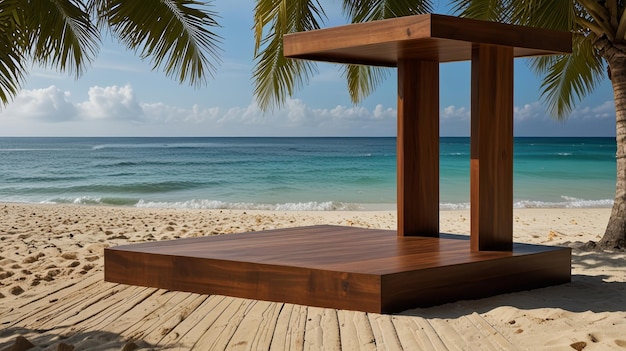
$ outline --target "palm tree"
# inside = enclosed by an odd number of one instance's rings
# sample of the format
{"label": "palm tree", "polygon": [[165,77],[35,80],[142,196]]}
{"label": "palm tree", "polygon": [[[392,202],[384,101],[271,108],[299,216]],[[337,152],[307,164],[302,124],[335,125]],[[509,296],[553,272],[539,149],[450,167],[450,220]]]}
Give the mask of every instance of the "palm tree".
{"label": "palm tree", "polygon": [[[617,167],[617,179],[614,205],[604,236],[596,246],[603,249],[613,249],[626,248],[626,0],[450,0],[456,14],[465,17],[573,32],[573,51],[572,55],[539,57],[530,60],[532,69],[543,78],[542,87],[542,97],[548,108],[549,113],[556,119],[565,119],[571,113],[575,104],[592,92],[607,75],[612,81],[616,111]],[[296,60],[286,60],[282,55],[282,36],[287,33],[318,28],[325,15],[319,0],[257,0],[255,11],[256,67],[254,74],[256,96],[261,108],[268,109],[282,104],[286,96],[292,94],[309,79],[316,69],[313,63]],[[352,23],[431,12],[433,2],[428,0],[343,0],[343,11]],[[346,66],[344,71],[352,100],[356,103],[372,92],[385,75],[384,70],[362,66]]]}
{"label": "palm tree", "polygon": [[555,118],[561,120],[567,118],[576,103],[593,91],[604,78],[608,76],[612,83],[616,113],[616,140],[617,144],[616,161],[616,188],[614,202],[608,225],[602,238],[596,245],[601,249],[626,249],[626,2],[621,0],[530,0],[526,1],[504,0],[452,0],[461,16],[573,32],[573,51],[571,55],[542,57],[531,59],[531,66],[537,74],[543,76],[542,95],[550,113]]}
{"label": "palm tree", "polygon": [[101,31],[107,30],[122,43],[139,54],[143,58],[149,58],[154,69],[161,69],[169,76],[182,83],[186,82],[198,87],[207,81],[205,77],[214,71],[220,37],[208,29],[219,26],[214,19],[215,15],[205,4],[195,0],[144,0],[140,1],[106,0],[1,0],[0,6],[0,100],[5,105],[18,93],[26,78],[30,63],[54,68],[78,77],[84,72],[97,55],[101,40]]}
{"label": "palm tree", "polygon": [[[319,29],[325,17],[324,11],[319,0],[257,0],[254,15],[255,51],[256,67],[253,74],[255,83],[255,94],[259,105],[264,111],[283,104],[286,97],[291,95],[315,73],[315,64],[308,61],[286,59],[282,54],[283,43],[282,39],[284,34],[315,29]],[[432,12],[433,7],[432,0],[344,0],[342,4],[344,12],[352,23],[356,23]],[[388,70],[368,66],[346,65],[343,72],[347,79],[351,100],[356,103],[371,93],[386,76]]]}

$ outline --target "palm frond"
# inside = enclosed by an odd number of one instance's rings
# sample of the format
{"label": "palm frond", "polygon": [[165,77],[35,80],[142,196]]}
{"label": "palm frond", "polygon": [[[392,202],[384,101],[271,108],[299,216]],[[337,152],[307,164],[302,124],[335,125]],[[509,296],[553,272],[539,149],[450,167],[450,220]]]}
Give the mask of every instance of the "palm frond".
{"label": "palm frond", "polygon": [[325,15],[321,6],[317,0],[258,0],[255,7],[254,24],[256,41],[255,48],[255,55],[256,67],[253,74],[255,86],[254,92],[259,106],[262,110],[267,110],[284,104],[286,97],[291,95],[309,79],[316,70],[315,64],[309,61],[295,60],[286,59],[283,54],[283,38],[284,34],[315,29],[319,29],[321,21]]}
{"label": "palm frond", "polygon": [[611,27],[616,28],[618,27],[619,23],[619,19],[621,15],[620,10],[619,12],[617,0],[608,0],[605,5],[610,15],[610,21]]}
{"label": "palm frond", "polygon": [[550,56],[531,59],[531,68],[538,74],[545,74],[541,87],[542,97],[548,107],[548,111],[554,118],[562,120],[570,114],[575,104],[593,91],[604,77],[604,64],[601,57],[594,48],[590,37],[579,34],[573,36],[573,51],[571,55]]}
{"label": "palm frond", "polygon": [[350,94],[351,100],[355,104],[371,94],[390,73],[390,68],[384,68],[371,66],[357,65],[344,65],[344,74],[347,78],[348,90]]}
{"label": "palm frond", "polygon": [[2,1],[0,4],[0,47],[4,48],[0,53],[0,100],[3,104],[7,104],[19,91],[26,75],[26,67],[23,65],[26,60],[23,53],[28,49],[28,39],[24,31],[23,24],[27,21],[23,10],[24,6],[20,6],[20,1]]}
{"label": "palm frond", "polygon": [[626,40],[626,6],[622,9],[617,10],[620,11],[620,15],[618,20],[618,24],[616,32],[616,40]]}
{"label": "palm frond", "polygon": [[599,30],[594,30],[598,36],[605,35],[611,40],[614,40],[618,28],[611,25],[612,20],[609,9],[595,0],[576,0],[584,8],[584,18],[588,21],[594,23],[596,27],[599,27]]}
{"label": "palm frond", "polygon": [[[396,0],[344,0],[343,5],[343,11],[350,19],[352,23],[357,23],[411,15],[429,13],[433,11],[432,1]],[[346,78],[351,101],[355,104],[371,94],[389,74],[390,70],[388,68],[354,65],[346,65],[343,70],[343,74]]]}
{"label": "palm frond", "polygon": [[461,17],[471,18],[485,20],[507,23],[511,23],[512,9],[511,3],[517,2],[515,0],[450,0],[453,7],[453,13]]}
{"label": "palm frond", "polygon": [[520,25],[536,27],[556,30],[571,31],[573,27],[576,16],[575,5],[573,0],[535,0],[533,1],[514,1],[511,3],[512,7],[512,23]]}
{"label": "palm frond", "polygon": [[352,23],[358,23],[410,15],[429,13],[433,12],[433,8],[432,1],[398,0],[343,0],[343,12],[351,19]]}
{"label": "palm frond", "polygon": [[219,26],[215,19],[216,14],[208,9],[207,5],[195,0],[148,0],[136,1],[111,0],[95,2],[96,10],[101,12],[99,16],[105,18],[112,31],[129,48],[140,52],[141,58],[150,58],[154,69],[162,69],[167,76],[175,78],[182,83],[187,81],[197,87],[205,83],[207,74],[212,76],[219,61],[218,56],[220,37],[208,28]]}
{"label": "palm frond", "polygon": [[62,71],[66,71],[78,77],[84,72],[88,64],[96,57],[100,40],[98,30],[92,23],[89,15],[81,1],[61,0],[39,0],[36,5],[32,4],[25,8],[27,19],[25,25],[31,42],[30,55],[34,61],[44,66],[55,67]]}

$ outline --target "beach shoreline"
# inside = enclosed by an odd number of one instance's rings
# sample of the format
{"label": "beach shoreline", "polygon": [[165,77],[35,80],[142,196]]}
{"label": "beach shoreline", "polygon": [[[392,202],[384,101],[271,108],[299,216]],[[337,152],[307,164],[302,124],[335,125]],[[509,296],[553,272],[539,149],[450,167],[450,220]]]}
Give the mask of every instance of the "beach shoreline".
{"label": "beach shoreline", "polygon": [[[0,169],[0,201],[45,203],[175,208],[291,210],[391,210],[396,206],[397,158],[396,137],[349,138],[282,137],[218,138],[207,137],[119,138],[0,138],[0,151],[4,164],[12,166]],[[616,142],[614,138],[575,137],[551,138],[515,137],[514,141],[513,190],[513,206],[517,208],[587,207],[611,207],[615,193],[615,154]],[[470,200],[470,137],[441,137],[439,145],[440,205],[442,209],[468,209]]]}
{"label": "beach shoreline", "polygon": [[[207,326],[204,334],[191,338],[191,329],[184,331],[190,316],[179,317],[168,332],[156,330],[146,324],[154,318],[160,323],[174,323],[171,316],[147,317],[134,309],[132,299],[116,300],[114,309],[112,299],[132,291],[144,291],[153,307],[180,311],[155,295],[198,300],[215,298],[185,293],[163,292],[155,293],[156,289],[129,287],[103,282],[103,248],[130,243],[246,232],[280,228],[324,224],[355,226],[369,228],[396,229],[396,211],[287,211],[172,209],[46,204],[0,203],[0,351],[12,344],[19,334],[38,345],[64,342],[85,349],[89,342],[102,344],[109,337],[111,349],[119,349],[132,340],[140,347],[167,348],[170,341],[184,349],[190,345],[198,349],[221,349],[202,338],[208,332],[218,333],[212,324]],[[367,318],[369,327],[360,325],[341,333],[339,340],[348,349],[362,341],[356,336],[362,327],[368,329],[378,344],[391,335],[404,347],[419,338],[403,334],[398,318],[405,324],[428,322],[444,344],[455,338],[468,343],[470,349],[481,349],[480,340],[471,341],[460,332],[462,321],[479,319],[496,330],[498,337],[526,349],[571,349],[576,342],[585,343],[587,349],[626,349],[626,339],[623,335],[626,317],[626,254],[574,251],[572,266],[573,282],[565,285],[471,301],[464,301],[426,309],[408,310],[398,316],[367,314],[349,311],[335,311],[335,318]],[[514,241],[522,243],[571,246],[601,238],[610,214],[611,208],[543,208],[539,209],[514,209]],[[469,234],[469,210],[446,210],[440,212],[440,230],[445,233]],[[92,286],[117,293],[93,302],[87,310],[81,303],[65,300],[87,301]],[[262,303],[267,309],[276,308],[273,333],[284,333],[290,323],[279,318],[282,304]],[[247,319],[255,316],[254,308],[263,302],[236,302],[249,305],[249,310],[233,330],[220,333],[244,333]],[[127,311],[122,316],[95,323],[116,308]],[[303,325],[302,336],[309,336],[309,342],[324,342],[326,334],[318,340],[309,335],[307,327]],[[60,318],[55,306],[64,303],[57,308],[79,318]],[[308,314],[323,313],[327,309],[305,308]],[[84,317],[89,309],[100,312]],[[228,298],[231,304],[243,299]],[[382,323],[395,317],[389,326]],[[252,339],[257,332],[249,331]],[[50,305],[43,308],[42,301]],[[180,336],[176,340],[173,330]]]}

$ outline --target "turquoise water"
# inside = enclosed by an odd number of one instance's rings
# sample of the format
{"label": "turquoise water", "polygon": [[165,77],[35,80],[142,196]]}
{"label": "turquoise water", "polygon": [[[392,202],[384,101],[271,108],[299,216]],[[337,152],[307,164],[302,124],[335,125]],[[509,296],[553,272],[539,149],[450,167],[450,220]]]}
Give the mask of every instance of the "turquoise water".
{"label": "turquoise water", "polygon": [[[0,138],[0,202],[101,204],[143,207],[316,210],[392,209],[395,205],[395,138]],[[615,138],[515,138],[514,195],[516,207],[608,207],[612,204],[615,182]],[[469,201],[469,138],[441,138],[441,209],[467,208]]]}

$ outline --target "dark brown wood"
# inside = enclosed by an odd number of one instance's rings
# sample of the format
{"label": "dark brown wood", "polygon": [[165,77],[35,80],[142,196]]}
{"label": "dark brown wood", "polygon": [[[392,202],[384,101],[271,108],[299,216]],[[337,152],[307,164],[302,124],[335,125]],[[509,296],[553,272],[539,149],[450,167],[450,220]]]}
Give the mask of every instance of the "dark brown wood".
{"label": "dark brown wood", "polygon": [[105,249],[105,281],[206,294],[219,294],[247,298],[371,312],[396,312],[418,306],[429,306],[462,299],[477,298],[508,292],[562,283],[570,281],[570,249],[518,244],[510,252],[470,252],[470,242],[466,236],[454,236],[444,235],[440,238],[418,237],[398,237],[395,231],[332,226],[313,226],[229,235],[136,244]]}
{"label": "dark brown wood", "polygon": [[512,250],[513,241],[513,49],[509,47],[475,44],[472,59],[471,120],[470,200],[472,250]]}
{"label": "dark brown wood", "polygon": [[[571,249],[518,244],[512,242],[513,57],[571,52],[571,34],[567,33],[436,15],[420,15],[288,35],[284,39],[284,55],[290,57],[346,63],[398,66],[398,232],[346,227],[320,226],[132,245],[105,249],[105,277],[107,281],[168,289],[372,312],[388,312],[563,283],[570,281]],[[472,64],[472,109],[470,174],[471,180],[471,238],[439,234],[439,173],[438,156],[439,62],[470,60]]]}
{"label": "dark brown wood", "polygon": [[400,59],[411,59],[441,62],[462,61],[470,60],[472,55],[472,43],[482,43],[494,45],[508,46],[514,48],[514,57],[522,57],[571,52],[571,33],[556,31],[433,14],[426,14],[389,19],[284,35],[284,56],[289,57],[321,61],[388,66],[395,66]]}
{"label": "dark brown wood", "polygon": [[286,57],[357,64],[398,66],[398,190],[398,235],[438,236],[438,213],[433,209],[439,206],[438,149],[433,145],[439,134],[438,126],[433,123],[438,112],[438,71],[434,66],[441,62],[472,60],[472,157],[470,162],[472,227],[472,250],[510,250],[512,246],[512,161],[513,57],[571,52],[571,33],[439,15],[428,14],[411,16],[291,34],[284,37],[284,53]]}
{"label": "dark brown wood", "polygon": [[400,60],[398,64],[397,173],[398,235],[403,236],[414,235],[439,237],[439,63],[432,61]]}

